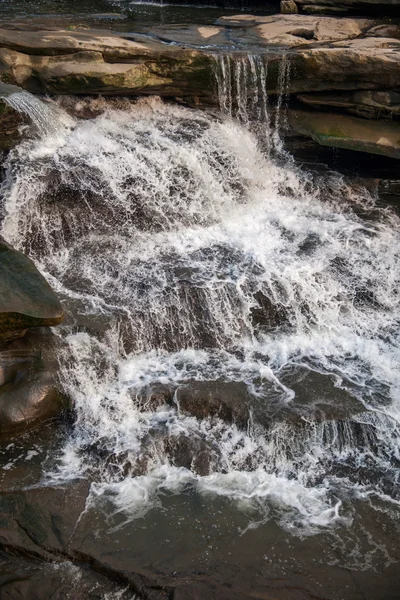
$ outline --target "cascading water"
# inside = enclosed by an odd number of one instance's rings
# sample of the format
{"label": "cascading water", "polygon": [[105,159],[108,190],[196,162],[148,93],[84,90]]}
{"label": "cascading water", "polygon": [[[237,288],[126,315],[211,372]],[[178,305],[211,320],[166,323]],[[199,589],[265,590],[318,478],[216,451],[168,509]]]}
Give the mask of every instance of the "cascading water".
{"label": "cascading water", "polygon": [[[60,359],[63,384],[75,402],[76,421],[59,457],[47,472],[48,481],[63,481],[87,474],[93,479],[93,498],[111,497],[116,507],[131,516],[143,515],[166,490],[176,493],[191,487],[201,492],[223,495],[254,507],[266,517],[271,511],[286,528],[308,533],[350,517],[352,498],[397,504],[399,445],[399,222],[393,214],[375,210],[368,193],[355,192],[337,175],[319,186],[290,163],[280,166],[261,151],[256,135],[237,121],[163,103],[153,98],[126,105],[124,111],[106,105],[100,117],[57,123],[57,132],[23,142],[9,157],[3,191],[5,211],[1,235],[30,255],[62,299],[69,319],[60,331],[67,347]],[[196,418],[181,409],[179,391],[211,381],[230,383],[251,407],[247,430],[214,417]],[[244,59],[254,80],[263,81],[267,71],[255,56]],[[266,113],[265,84],[255,88],[252,103]],[[232,113],[231,84],[220,88],[221,104]],[[170,391],[173,400],[154,402],[153,388]],[[177,448],[193,449],[187,462],[177,459]],[[223,57],[219,62],[227,83],[232,69]],[[243,81],[244,63],[238,63],[237,81]],[[235,99],[239,112],[245,100]],[[198,455],[208,456],[200,466]]]}
{"label": "cascading water", "polygon": [[18,112],[27,115],[41,136],[51,136],[56,137],[58,129],[60,125],[69,126],[73,125],[73,120],[63,111],[59,110],[56,104],[50,101],[45,102],[32,94],[23,90],[17,86],[6,84],[0,82],[0,97],[5,103]]}
{"label": "cascading water", "polygon": [[251,54],[235,56],[234,54],[219,54],[215,56],[215,73],[220,111],[227,116],[236,118],[248,128],[255,124],[258,128],[262,125],[266,150],[268,154],[272,149],[279,153],[283,153],[283,146],[280,134],[281,127],[286,128],[287,91],[289,86],[290,76],[290,61],[287,53],[283,53],[279,63],[277,83],[276,105],[273,110],[274,118],[270,113],[268,94],[268,58],[259,54]]}

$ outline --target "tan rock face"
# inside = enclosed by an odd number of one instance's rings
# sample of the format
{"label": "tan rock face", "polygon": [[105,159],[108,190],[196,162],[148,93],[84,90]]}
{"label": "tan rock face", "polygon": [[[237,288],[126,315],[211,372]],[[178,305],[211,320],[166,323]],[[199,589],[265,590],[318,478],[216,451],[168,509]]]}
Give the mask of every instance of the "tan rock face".
{"label": "tan rock face", "polygon": [[366,19],[354,19],[348,18],[340,19],[328,17],[319,17],[290,14],[282,14],[265,17],[255,17],[251,15],[239,15],[231,17],[223,17],[217,22],[226,26],[237,27],[255,28],[262,42],[269,45],[281,45],[295,47],[303,45],[315,44],[317,42],[332,42],[352,39],[361,35],[374,25],[373,21]]}
{"label": "tan rock face", "polygon": [[318,18],[310,16],[302,16],[300,21],[297,15],[285,15],[285,18],[267,17],[258,27],[260,36],[271,44],[282,44],[290,46],[295,46],[311,44],[317,42],[332,42],[353,39],[360,35],[370,27],[372,23],[368,20],[364,19],[339,19],[327,17]]}
{"label": "tan rock face", "polygon": [[276,92],[282,48],[289,49],[288,58],[292,65],[289,92],[321,91],[325,89],[362,89],[397,86],[400,79],[399,41],[395,38],[365,36],[377,29],[374,21],[366,19],[342,19],[301,15],[278,15],[263,17],[242,14],[232,17],[222,17],[214,26],[180,25],[155,27],[150,33],[160,41],[139,40],[135,35],[127,37],[100,30],[35,32],[0,30],[0,63],[8,80],[36,93],[113,94],[155,94],[185,98],[198,98],[204,103],[216,102],[214,68],[215,60],[207,46],[211,44],[227,49],[264,53],[271,66],[267,84],[270,92]]}
{"label": "tan rock face", "polygon": [[[213,61],[211,57],[194,50],[187,50],[175,47],[167,48],[163,44],[150,42],[147,45],[124,39],[117,35],[106,37],[100,31],[86,32],[50,32],[25,32],[20,36],[11,31],[1,31],[0,36],[0,63],[6,70],[9,80],[34,93],[63,93],[86,94],[90,93],[113,94],[160,94],[166,96],[178,96],[184,94],[197,94],[208,97],[212,89],[213,75],[211,65]],[[214,29],[202,32],[203,44],[205,37],[215,33]]]}

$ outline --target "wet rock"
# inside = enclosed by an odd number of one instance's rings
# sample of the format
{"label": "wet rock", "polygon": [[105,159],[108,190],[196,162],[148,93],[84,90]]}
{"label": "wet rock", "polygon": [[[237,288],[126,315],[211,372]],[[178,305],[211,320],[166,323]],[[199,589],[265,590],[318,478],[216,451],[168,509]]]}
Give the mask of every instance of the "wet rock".
{"label": "wet rock", "polygon": [[175,400],[180,410],[185,413],[200,419],[216,416],[230,423],[234,423],[241,427],[246,427],[249,419],[250,397],[246,384],[239,382],[205,381],[201,382],[193,382],[179,387],[176,391],[175,396]]}
{"label": "wet rock", "polygon": [[48,328],[32,329],[23,337],[9,342],[0,352],[0,434],[9,438],[13,434],[24,432],[37,426],[44,421],[59,415],[62,410],[68,407],[69,402],[60,389],[60,384],[57,380],[57,340]]}
{"label": "wet rock", "polygon": [[121,585],[94,571],[87,565],[74,562],[60,558],[51,562],[40,561],[34,558],[17,557],[2,551],[0,555],[0,593],[3,600],[51,600],[102,600],[106,598],[122,600],[132,600],[132,593],[125,584]]}
{"label": "wet rock", "polygon": [[133,391],[133,397],[144,411],[154,411],[166,405],[172,405],[173,401],[173,386],[157,383],[137,391]]}
{"label": "wet rock", "polygon": [[254,296],[254,300],[258,304],[250,309],[251,319],[254,326],[262,328],[263,330],[270,331],[275,329],[287,323],[288,322],[287,315],[283,308],[275,303],[268,297],[259,290]]}
{"label": "wet rock", "polygon": [[301,368],[292,373],[285,374],[280,380],[296,394],[288,407],[282,407],[282,414],[285,414],[287,419],[297,421],[302,417],[318,422],[330,420],[343,420],[365,411],[365,406],[344,386],[338,384],[333,376],[313,371],[309,369]]}
{"label": "wet rock", "polygon": [[174,466],[186,468],[201,476],[209,475],[213,462],[216,461],[220,454],[219,448],[217,446],[214,448],[202,437],[182,435],[176,436],[170,436],[164,439],[164,449],[167,455]]}
{"label": "wet rock", "polygon": [[0,98],[0,151],[9,149],[15,146],[21,138],[20,127],[24,122],[23,117],[16,111],[8,107]]}
{"label": "wet rock", "polygon": [[9,339],[9,332],[18,331],[32,327],[57,325],[63,320],[63,310],[59,301],[47,282],[36,268],[32,261],[21,253],[15,250],[0,237],[0,344],[2,335],[5,340]]}
{"label": "wet rock", "polygon": [[400,124],[379,120],[367,120],[338,114],[299,110],[289,112],[289,120],[291,125],[297,132],[310,137],[315,141],[322,145],[337,147],[356,151],[382,155],[400,159]]}
{"label": "wet rock", "polygon": [[0,532],[0,543],[2,547],[16,547],[41,559],[48,560],[55,553],[65,554],[72,534],[79,518],[84,509],[89,490],[89,483],[85,480],[80,481],[63,487],[43,487],[11,492],[1,492],[0,499],[1,527]]}

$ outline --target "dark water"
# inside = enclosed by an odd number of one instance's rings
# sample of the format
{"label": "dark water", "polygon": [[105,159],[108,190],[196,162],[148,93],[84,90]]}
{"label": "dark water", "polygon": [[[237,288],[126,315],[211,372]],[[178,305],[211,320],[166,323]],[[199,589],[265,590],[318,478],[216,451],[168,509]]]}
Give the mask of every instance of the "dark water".
{"label": "dark water", "polygon": [[83,1],[75,0],[0,0],[0,22],[2,26],[17,28],[23,26],[38,28],[59,28],[79,26],[85,26],[123,31],[131,31],[143,26],[162,24],[188,23],[205,24],[213,23],[219,17],[243,11],[254,11],[258,14],[273,14],[279,11],[279,2],[257,2],[234,0],[206,0],[199,2],[184,1],[180,2],[132,2],[128,0],[87,0]]}

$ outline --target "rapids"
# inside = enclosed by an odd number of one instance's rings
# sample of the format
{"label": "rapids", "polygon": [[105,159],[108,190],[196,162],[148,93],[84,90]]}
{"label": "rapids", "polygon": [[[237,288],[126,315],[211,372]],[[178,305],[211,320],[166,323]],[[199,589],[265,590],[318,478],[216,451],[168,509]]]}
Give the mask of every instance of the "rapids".
{"label": "rapids", "polygon": [[[9,154],[2,188],[2,235],[12,244],[30,255],[61,298],[68,316],[59,332],[65,347],[59,359],[62,384],[75,403],[75,422],[60,451],[49,461],[41,484],[60,483],[88,475],[94,504],[107,497],[129,520],[146,514],[166,493],[183,494],[193,489],[207,497],[224,496],[250,512],[255,523],[274,517],[285,529],[304,536],[351,522],[354,502],[378,503],[381,510],[398,510],[398,468],[400,456],[399,219],[390,211],[376,208],[368,191],[353,187],[335,172],[316,179],[296,165],[277,145],[281,115],[272,124],[266,101],[259,93],[253,102],[264,111],[264,127],[254,131],[249,118],[232,118],[232,102],[220,84],[223,113],[202,112],[165,103],[156,98],[129,101],[73,100],[79,108],[87,102],[98,114],[85,119],[67,115],[61,102],[42,101],[43,111],[51,111],[51,128],[35,109],[30,112],[37,132]],[[176,392],[182,385],[213,381],[245,383],[253,406],[247,431],[214,417],[198,419],[181,411]],[[176,464],[165,439],[205,445],[210,456],[207,470]],[[148,399],[154,385],[170,389],[175,401],[154,406]],[[248,58],[246,72],[266,76],[256,59]],[[28,111],[26,96],[6,99],[13,106]],[[244,65],[237,67],[238,82],[243,78]],[[218,68],[228,68],[222,58]]]}

